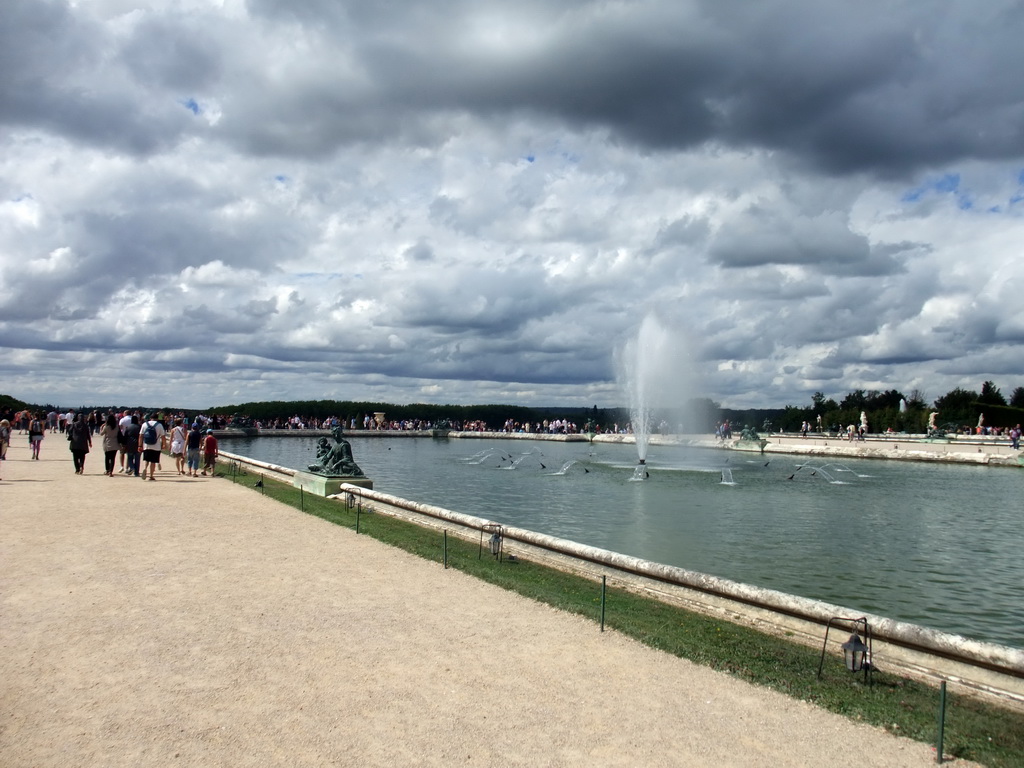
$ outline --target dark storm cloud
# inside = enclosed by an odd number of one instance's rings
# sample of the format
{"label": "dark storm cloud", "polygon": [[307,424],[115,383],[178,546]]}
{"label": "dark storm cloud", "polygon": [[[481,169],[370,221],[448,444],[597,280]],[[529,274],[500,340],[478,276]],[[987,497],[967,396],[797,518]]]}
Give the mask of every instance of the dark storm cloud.
{"label": "dark storm cloud", "polygon": [[145,101],[142,94],[127,86],[127,74],[108,61],[109,50],[115,43],[104,28],[87,20],[63,3],[46,0],[12,0],[4,5],[4,22],[0,26],[0,99],[0,124],[19,129],[34,129],[101,147],[113,148],[133,154],[148,154],[165,149],[174,144],[189,125],[187,118],[169,103],[155,105]]}
{"label": "dark storm cloud", "polygon": [[690,215],[675,220],[659,229],[652,244],[651,251],[656,252],[679,247],[690,248],[703,245],[710,234],[710,228],[706,219]]}
{"label": "dark storm cloud", "polygon": [[[443,143],[454,130],[448,115],[470,114],[501,119],[521,115],[560,121],[573,130],[606,129],[628,142],[658,150],[708,145],[772,148],[828,172],[892,174],[962,159],[1017,157],[1024,149],[1024,82],[1016,76],[1018,45],[1024,30],[1024,11],[1018,3],[1000,0],[978,7],[927,0],[895,5],[877,0],[859,3],[775,1],[755,4],[715,0],[627,3],[388,2],[249,3],[249,12],[269,25],[250,45],[270,44],[276,34],[303,37],[307,58],[288,62],[283,69],[253,69],[249,54],[225,62],[223,46],[232,26],[184,16],[147,17],[118,39],[62,3],[11,0],[0,36],[0,119],[136,153],[152,153],[200,129],[187,111],[173,106],[206,93],[225,102],[225,118],[218,135],[263,154],[323,155],[347,144],[396,138],[416,144]],[[143,104],[137,86],[166,91],[163,105]]]}
{"label": "dark storm cloud", "polygon": [[[252,127],[266,145],[293,152],[304,142],[322,152],[331,144],[324,131],[333,131],[341,141],[409,133],[412,116],[465,111],[487,115],[530,114],[558,119],[579,129],[604,127],[633,143],[653,148],[693,147],[705,143],[779,149],[829,172],[869,171],[884,174],[966,158],[1012,157],[1024,150],[1024,86],[1015,74],[1018,42],[1024,29],[1024,13],[1018,3],[996,2],[978,8],[942,2],[890,3],[708,2],[582,3],[565,4],[474,2],[424,3],[386,3],[387,11],[367,10],[363,2],[301,8],[263,1],[249,7],[255,12],[293,20],[325,35],[325,51],[334,45],[358,61],[358,88],[346,81],[309,83],[287,100],[294,107],[304,100],[312,120],[299,138],[285,139],[273,125]],[[419,139],[429,141],[434,128],[421,123]]]}
{"label": "dark storm cloud", "polygon": [[540,385],[563,384],[584,384],[609,376],[606,351],[598,358],[589,359],[585,356],[568,364],[565,352],[545,352],[515,340],[490,339],[485,344],[468,337],[465,339],[411,352],[377,357],[350,357],[345,365],[354,374],[381,374],[397,378],[445,379],[469,382],[515,382]]}
{"label": "dark storm cloud", "polygon": [[837,212],[824,212],[814,216],[803,215],[772,206],[754,205],[728,221],[715,238],[709,250],[710,260],[727,268],[748,268],[773,264],[806,265],[828,274],[875,276],[889,274],[902,268],[892,255],[899,252],[891,248],[872,250],[866,237],[851,231],[845,215]]}
{"label": "dark storm cloud", "polygon": [[194,20],[181,16],[168,18],[145,18],[135,29],[121,51],[123,63],[134,79],[141,84],[162,87],[189,96],[197,92],[202,92],[220,79],[222,54],[213,38]]}
{"label": "dark storm cloud", "polygon": [[747,302],[775,301],[793,305],[807,300],[831,295],[829,288],[820,275],[807,274],[799,276],[788,274],[774,265],[758,268],[753,268],[740,271],[730,270],[722,276],[721,282],[714,291],[714,295],[723,299],[730,299]]}
{"label": "dark storm cloud", "polygon": [[263,327],[263,316],[250,314],[243,311],[238,311],[235,307],[221,308],[212,308],[203,304],[198,306],[187,306],[183,314],[183,320],[198,327],[205,328],[216,328],[218,334],[241,334],[250,335],[257,334]]}
{"label": "dark storm cloud", "polygon": [[[30,258],[9,266],[13,282],[33,285],[33,291],[10,291],[0,297],[0,318],[79,320],[96,315],[108,305],[112,296],[127,287],[130,292],[163,286],[168,276],[216,260],[234,267],[258,269],[266,274],[275,271],[280,249],[296,238],[301,223],[270,212],[265,216],[235,223],[219,215],[219,210],[235,201],[231,199],[210,199],[192,182],[170,178],[156,182],[150,178],[137,185],[128,181],[119,205],[107,198],[98,210],[82,210],[62,221],[54,222],[44,241],[26,252]],[[31,269],[31,259],[44,259],[53,265],[43,271]],[[211,207],[195,204],[206,196]]]}
{"label": "dark storm cloud", "polygon": [[433,251],[429,244],[421,241],[414,246],[407,248],[404,254],[408,259],[419,262],[431,262],[435,260],[435,256]]}
{"label": "dark storm cloud", "polygon": [[404,296],[397,307],[396,325],[412,327],[426,327],[447,333],[471,330],[484,333],[504,334],[519,327],[532,319],[545,316],[560,307],[559,297],[549,288],[545,274],[539,270],[522,269],[511,272],[482,269],[462,272],[452,271],[446,278],[429,285],[417,286],[417,290]]}

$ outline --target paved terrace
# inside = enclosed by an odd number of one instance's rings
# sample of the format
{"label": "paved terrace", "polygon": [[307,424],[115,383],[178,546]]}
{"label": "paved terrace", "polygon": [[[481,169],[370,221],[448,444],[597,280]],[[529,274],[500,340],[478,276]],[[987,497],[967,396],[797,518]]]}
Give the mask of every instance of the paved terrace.
{"label": "paved terrace", "polygon": [[102,474],[102,453],[89,453],[84,476],[75,476],[66,443],[56,435],[45,438],[41,461],[30,461],[25,437],[17,435],[0,472],[0,765],[6,766],[317,766],[321,765],[626,766],[801,766],[831,764],[934,766],[934,750],[645,647],[583,619],[562,613],[329,524],[220,479],[192,479],[174,474],[167,458],[156,482]]}

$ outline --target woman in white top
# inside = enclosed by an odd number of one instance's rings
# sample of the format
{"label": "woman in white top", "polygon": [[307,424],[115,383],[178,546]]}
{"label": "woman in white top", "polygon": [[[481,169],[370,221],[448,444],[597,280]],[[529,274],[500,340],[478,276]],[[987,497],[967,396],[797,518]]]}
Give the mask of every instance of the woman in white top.
{"label": "woman in white top", "polygon": [[186,459],[185,452],[186,433],[183,420],[182,418],[178,418],[171,432],[171,456],[175,459],[176,469],[182,475],[186,474],[185,469],[185,463]]}

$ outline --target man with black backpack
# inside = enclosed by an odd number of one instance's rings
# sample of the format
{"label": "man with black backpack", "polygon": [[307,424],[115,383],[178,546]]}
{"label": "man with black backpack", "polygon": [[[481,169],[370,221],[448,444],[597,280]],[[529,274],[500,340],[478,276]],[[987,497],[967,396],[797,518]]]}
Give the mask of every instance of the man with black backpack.
{"label": "man with black backpack", "polygon": [[[143,462],[141,478],[155,481],[155,471],[160,461],[164,441],[165,431],[164,426],[154,418],[152,414],[147,414],[145,422],[141,426],[139,438],[140,449],[143,455]],[[147,479],[147,469],[150,471]]]}

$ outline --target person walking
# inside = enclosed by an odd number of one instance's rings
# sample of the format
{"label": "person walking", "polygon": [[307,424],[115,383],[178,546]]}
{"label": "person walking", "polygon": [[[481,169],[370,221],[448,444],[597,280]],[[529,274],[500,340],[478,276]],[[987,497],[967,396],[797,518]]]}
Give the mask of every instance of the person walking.
{"label": "person walking", "polygon": [[90,425],[80,413],[75,415],[68,433],[69,446],[72,454],[76,474],[83,475],[85,457],[92,445]]}
{"label": "person walking", "polygon": [[175,421],[175,423],[171,431],[170,444],[170,450],[172,458],[174,458],[176,470],[179,474],[185,474],[185,460],[186,432],[183,419],[179,417]]}
{"label": "person walking", "polygon": [[200,430],[198,422],[194,422],[187,436],[186,444],[188,475],[192,477],[198,477],[200,465],[200,451],[202,443],[202,434]]}
{"label": "person walking", "polygon": [[[159,464],[166,432],[163,425],[150,413],[141,427],[139,441],[139,447],[142,453],[143,462],[141,476],[151,481],[155,481],[155,470]],[[146,476],[148,468],[148,479]]]}
{"label": "person walking", "polygon": [[37,415],[26,412],[28,420],[28,432],[31,451],[31,458],[38,461],[42,441],[44,437],[46,428],[45,422],[39,419]]}
{"label": "person walking", "polygon": [[135,414],[130,414],[128,423],[124,428],[123,442],[124,454],[126,458],[126,473],[136,477],[140,477],[140,440],[141,428],[139,422],[139,417]]}
{"label": "person walking", "polygon": [[121,432],[116,418],[113,413],[108,413],[99,430],[103,448],[105,461],[105,474],[112,477],[114,473],[120,442]]}
{"label": "person walking", "polygon": [[10,441],[12,431],[10,422],[8,419],[0,420],[0,460],[6,460],[6,456]]}
{"label": "person walking", "polygon": [[209,470],[210,476],[214,476],[216,459],[219,454],[217,440],[213,433],[212,429],[206,431],[207,432],[202,444],[202,449],[204,457],[204,464],[202,472],[203,477],[207,475],[207,470]]}
{"label": "person walking", "polygon": [[[118,420],[118,423],[121,435],[120,442],[120,464],[119,473],[125,473],[126,469],[126,461],[129,445],[125,439],[128,426],[132,423],[132,414],[126,409]],[[136,438],[135,448],[137,451],[137,440]]]}

